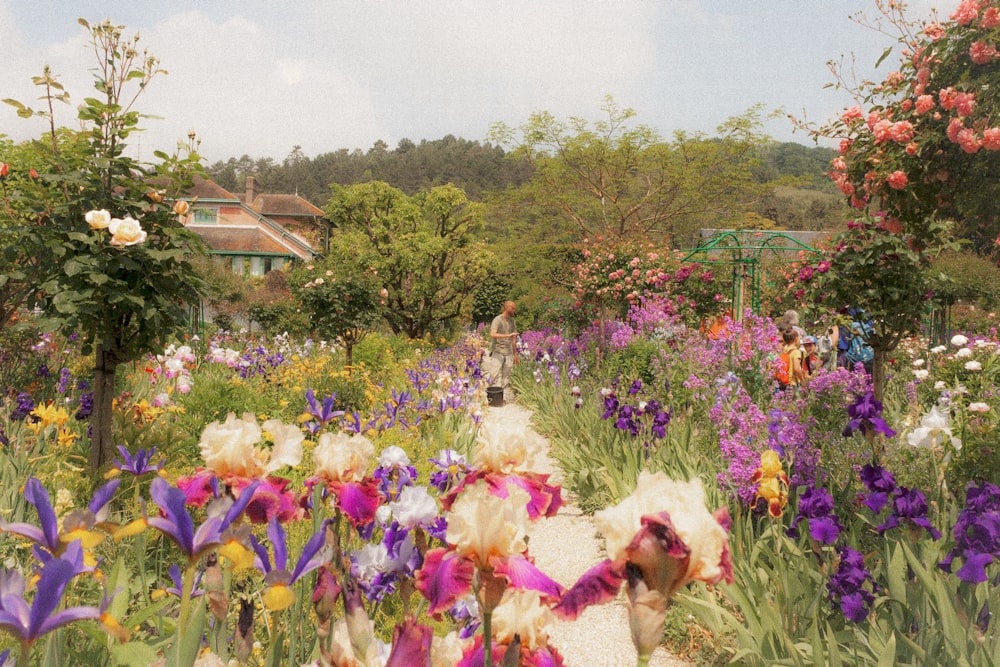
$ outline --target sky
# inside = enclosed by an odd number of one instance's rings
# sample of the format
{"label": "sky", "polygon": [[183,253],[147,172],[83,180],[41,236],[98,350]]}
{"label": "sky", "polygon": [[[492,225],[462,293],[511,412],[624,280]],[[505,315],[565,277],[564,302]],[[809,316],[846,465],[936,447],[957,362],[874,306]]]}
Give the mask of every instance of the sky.
{"label": "sky", "polygon": [[[134,146],[141,157],[151,159],[153,150],[171,151],[194,130],[207,163],[245,155],[283,160],[297,145],[309,157],[345,148],[368,150],[379,139],[393,148],[404,138],[418,143],[450,135],[485,142],[494,123],[521,126],[534,111],[546,111],[558,118],[600,119],[605,97],[636,111],[636,120],[669,138],[675,131],[713,135],[720,124],[756,105],[783,113],[765,123],[765,132],[775,140],[812,143],[803,131],[794,132],[787,114],[821,123],[853,103],[846,91],[835,89],[827,61],[853,60],[858,75],[879,79],[896,67],[893,55],[876,71],[873,64],[893,39],[851,20],[858,12],[874,13],[871,0],[270,0],[0,0],[0,37],[5,59],[0,71],[0,96],[36,106],[39,92],[30,82],[48,64],[75,101],[93,94],[94,55],[79,17],[95,24],[107,18],[140,36],[140,46],[156,56],[168,74],[154,79],[137,102],[138,111],[152,115]],[[17,141],[40,136],[47,127],[43,119],[20,120],[12,107],[0,104],[0,132]],[[946,19],[959,0],[914,0],[909,3],[912,17],[930,17],[933,7]],[[71,126],[75,123],[75,104],[55,110],[58,124]]]}

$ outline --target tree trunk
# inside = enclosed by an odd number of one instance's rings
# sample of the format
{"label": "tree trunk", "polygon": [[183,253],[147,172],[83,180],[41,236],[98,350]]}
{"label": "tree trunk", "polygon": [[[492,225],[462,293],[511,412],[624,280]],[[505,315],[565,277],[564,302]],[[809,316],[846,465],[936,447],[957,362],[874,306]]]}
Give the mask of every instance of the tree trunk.
{"label": "tree trunk", "polygon": [[95,368],[93,392],[93,409],[91,417],[92,429],[89,465],[92,472],[98,473],[110,463],[116,453],[112,437],[113,400],[115,395],[115,377],[118,361],[113,354],[106,351],[101,344],[97,344],[95,354]]}
{"label": "tree trunk", "polygon": [[885,363],[887,356],[887,352],[879,346],[873,346],[872,376],[873,390],[874,395],[877,400],[882,401],[884,392],[885,376]]}

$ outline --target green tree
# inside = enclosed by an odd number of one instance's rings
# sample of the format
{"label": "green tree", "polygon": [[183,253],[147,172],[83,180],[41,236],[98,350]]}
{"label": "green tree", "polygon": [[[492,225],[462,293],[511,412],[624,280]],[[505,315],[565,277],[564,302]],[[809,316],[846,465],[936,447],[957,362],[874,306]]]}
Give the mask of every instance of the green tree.
{"label": "green tree", "polygon": [[[880,217],[859,219],[851,223],[848,230],[834,237],[831,248],[818,260],[800,268],[788,293],[797,295],[804,301],[800,307],[805,313],[812,304],[822,304],[828,308],[853,308],[865,314],[856,316],[871,325],[871,333],[865,338],[873,350],[872,378],[876,398],[882,400],[885,382],[885,365],[889,355],[906,336],[919,332],[929,306],[948,278],[931,267],[931,253],[921,249],[912,235],[900,231]],[[949,224],[933,222],[929,229],[938,240],[934,253],[956,247],[949,241]]]}
{"label": "green tree", "polygon": [[94,402],[90,465],[95,472],[109,463],[115,453],[111,429],[117,366],[163,346],[165,340],[188,323],[189,307],[198,301],[202,285],[190,261],[202,249],[195,236],[184,229],[168,202],[185,188],[200,164],[191,144],[180,154],[154,153],[160,161],[153,165],[142,164],[126,154],[126,140],[139,126],[140,114],[134,108],[137,97],[161,71],[158,60],[137,48],[137,38],[123,38],[123,28],[107,22],[92,26],[81,19],[80,23],[89,31],[97,61],[95,76],[96,97],[86,97],[77,109],[82,131],[57,130],[54,115],[54,102],[69,99],[58,82],[48,71],[34,81],[43,88],[47,108],[37,111],[9,99],[22,117],[45,116],[51,126],[46,140],[33,143],[33,150],[44,157],[45,169],[5,194],[5,214],[17,216],[8,226],[22,228],[18,240],[28,256],[41,257],[36,273],[28,277],[37,287],[38,300],[60,331],[81,335],[84,353],[94,353]]}
{"label": "green tree", "polygon": [[376,329],[383,316],[385,298],[378,275],[373,269],[360,270],[345,258],[332,255],[321,262],[297,268],[289,278],[292,291],[306,314],[315,333],[323,338],[340,343],[345,350],[345,365],[349,371],[353,368],[353,348],[370,333]]}
{"label": "green tree", "polygon": [[547,112],[536,112],[517,130],[501,123],[493,127],[492,136],[499,144],[512,149],[511,158],[528,162],[535,170],[531,181],[519,190],[520,196],[572,225],[580,237],[635,238],[658,238],[669,242],[688,241],[700,224],[711,220],[711,226],[724,226],[726,221],[740,217],[769,189],[752,178],[759,147],[767,141],[760,133],[758,111],[754,109],[719,126],[719,137],[710,139],[698,134],[675,133],[672,141],[666,142],[649,126],[634,124],[635,111],[619,108],[609,96],[602,108],[607,118],[592,124],[578,117],[562,122]]}
{"label": "green tree", "polygon": [[470,302],[474,291],[485,280],[492,257],[475,235],[481,226],[481,205],[469,201],[462,190],[452,185],[438,186],[411,196],[383,182],[376,181],[347,187],[335,186],[325,212],[338,228],[331,242],[331,253],[349,263],[356,273],[374,270],[388,293],[384,317],[394,333],[403,333],[412,338],[420,337],[460,318]]}

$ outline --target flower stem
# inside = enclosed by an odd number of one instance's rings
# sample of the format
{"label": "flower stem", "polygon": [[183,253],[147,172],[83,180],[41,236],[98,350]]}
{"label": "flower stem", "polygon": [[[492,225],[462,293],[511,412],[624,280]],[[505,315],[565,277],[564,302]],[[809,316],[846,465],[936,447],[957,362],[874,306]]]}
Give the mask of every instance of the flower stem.
{"label": "flower stem", "polygon": [[493,667],[492,654],[492,612],[488,612],[484,611],[483,616],[483,633],[484,637],[483,641],[484,653],[484,667]]}

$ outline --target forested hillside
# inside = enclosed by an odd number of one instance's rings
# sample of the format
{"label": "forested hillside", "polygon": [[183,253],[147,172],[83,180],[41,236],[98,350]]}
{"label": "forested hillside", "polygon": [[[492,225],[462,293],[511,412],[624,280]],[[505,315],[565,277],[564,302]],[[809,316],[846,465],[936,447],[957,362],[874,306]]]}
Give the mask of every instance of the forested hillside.
{"label": "forested hillside", "polygon": [[[349,185],[371,181],[384,181],[410,195],[435,186],[451,183],[464,190],[471,201],[486,201],[491,193],[497,194],[528,181],[534,171],[527,162],[512,160],[501,147],[448,135],[440,139],[413,141],[402,138],[394,149],[380,140],[367,151],[340,149],[309,158],[297,146],[280,162],[270,158],[234,157],[210,165],[206,170],[218,184],[231,191],[241,192],[247,175],[255,176],[259,190],[266,193],[297,193],[321,208],[330,199],[330,184]],[[835,228],[845,220],[846,210],[843,199],[826,175],[835,150],[784,141],[759,147],[753,181],[776,184],[756,207],[755,213],[778,228],[811,230]]]}

